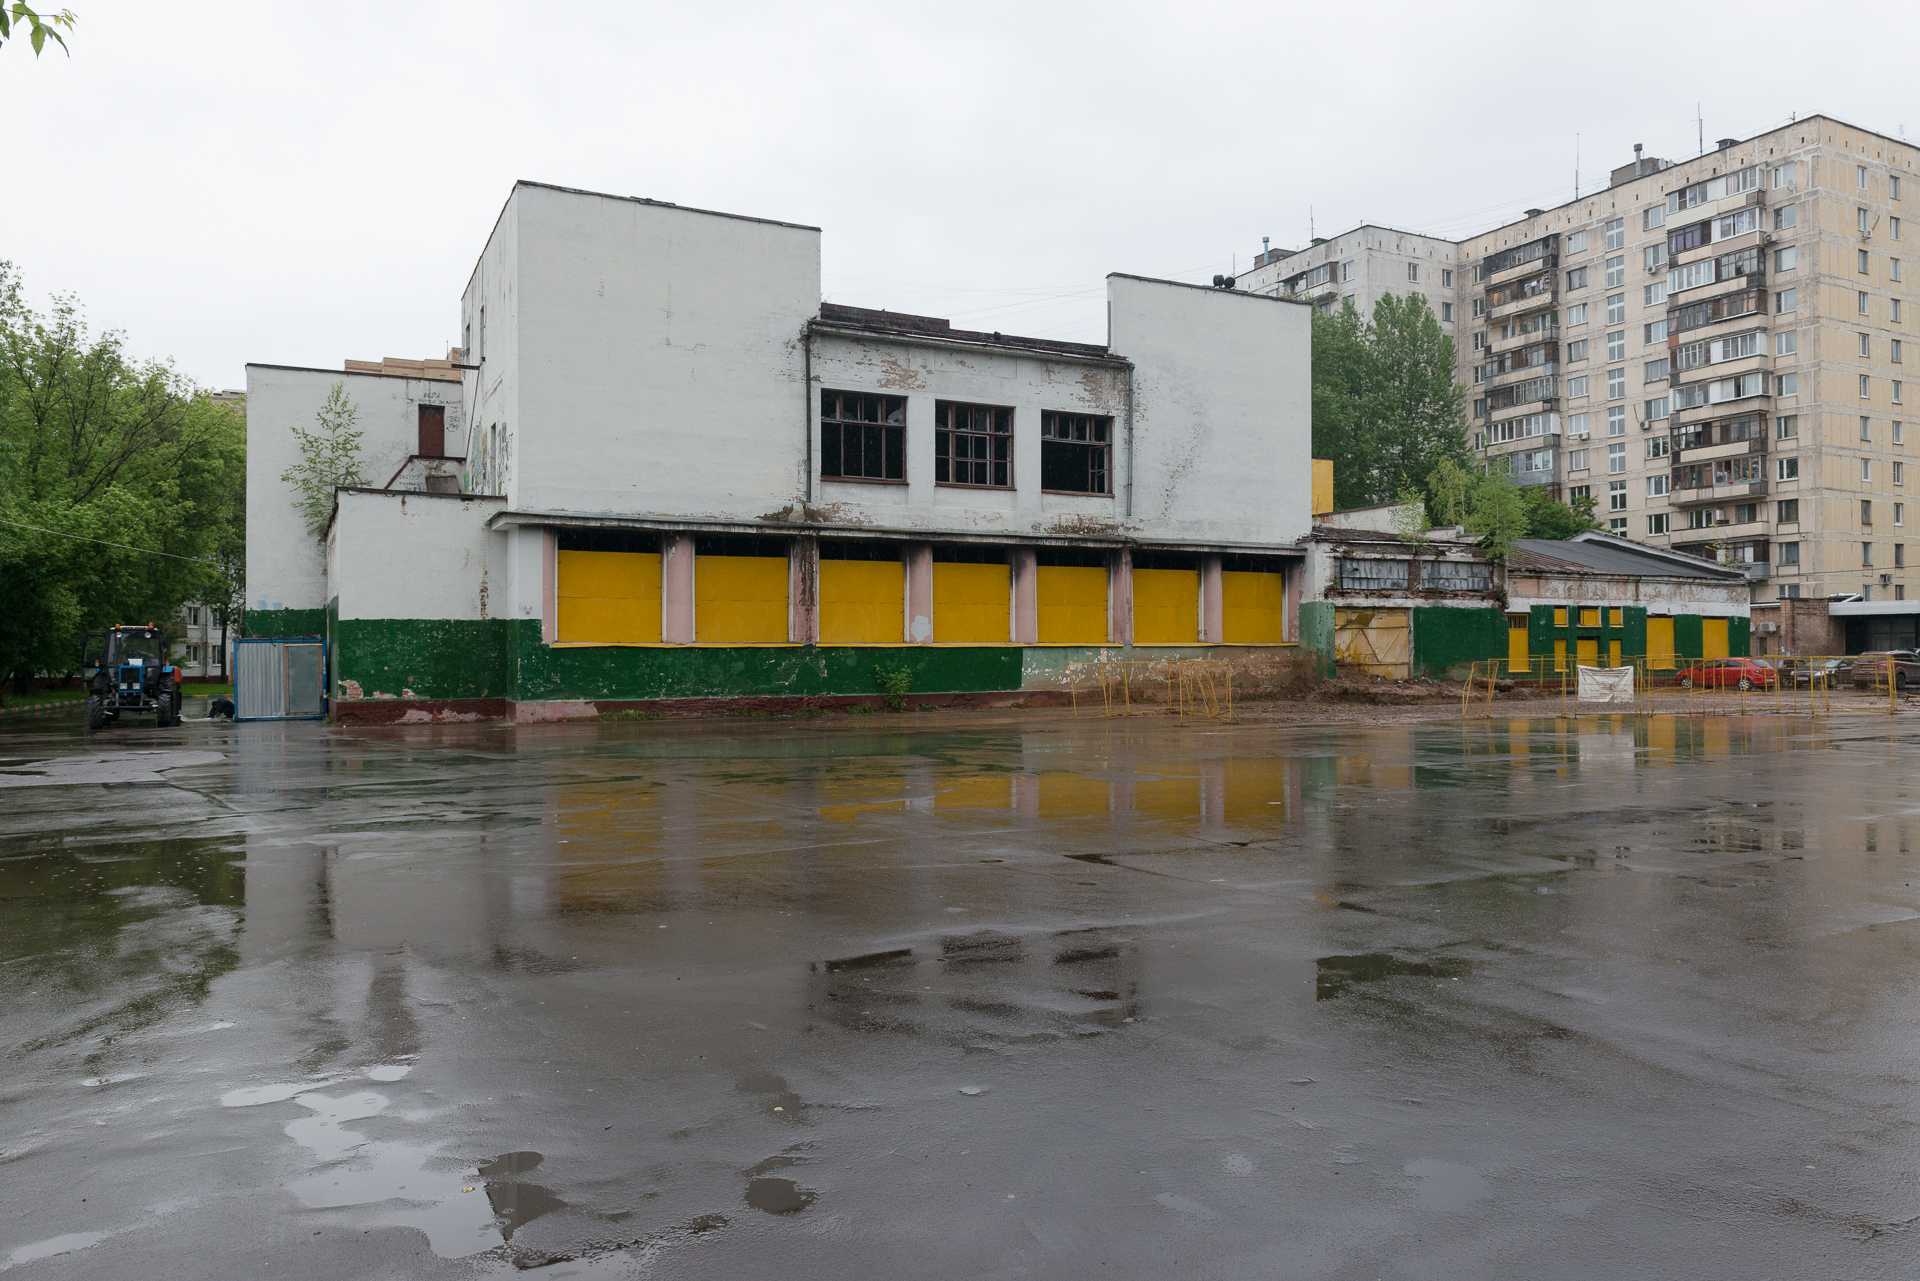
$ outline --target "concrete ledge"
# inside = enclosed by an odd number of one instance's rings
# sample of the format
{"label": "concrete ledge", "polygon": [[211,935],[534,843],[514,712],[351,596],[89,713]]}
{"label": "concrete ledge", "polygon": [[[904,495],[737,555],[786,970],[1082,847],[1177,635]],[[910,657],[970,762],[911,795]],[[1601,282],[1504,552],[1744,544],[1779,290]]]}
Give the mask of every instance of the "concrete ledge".
{"label": "concrete ledge", "polygon": [[[883,695],[751,696],[625,700],[508,701],[503,699],[335,701],[332,706],[336,725],[417,725],[504,721],[527,725],[593,720],[604,713],[639,712],[663,716],[692,717],[758,712],[843,711],[859,705],[878,712],[886,709]],[[922,707],[999,709],[1068,706],[1072,700],[1069,691],[1043,690],[909,694],[904,697],[910,711]]]}
{"label": "concrete ledge", "polygon": [[589,719],[596,717],[600,713],[595,703],[583,700],[523,701],[512,705],[515,723],[527,724]]}
{"label": "concrete ledge", "polygon": [[334,723],[342,725],[368,725],[458,723],[512,718],[514,705],[504,699],[416,700],[379,699],[375,700],[333,700],[331,710]]}

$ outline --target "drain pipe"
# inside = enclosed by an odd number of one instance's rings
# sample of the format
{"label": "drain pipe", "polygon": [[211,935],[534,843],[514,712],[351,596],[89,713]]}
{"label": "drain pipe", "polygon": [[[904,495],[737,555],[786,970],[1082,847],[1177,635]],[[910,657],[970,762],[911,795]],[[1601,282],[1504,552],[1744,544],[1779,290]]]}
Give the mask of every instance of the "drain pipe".
{"label": "drain pipe", "polygon": [[814,447],[811,384],[811,326],[809,321],[803,328],[803,393],[805,400],[804,420],[806,436],[805,449],[806,471],[804,491],[806,505],[810,507],[814,498]]}
{"label": "drain pipe", "polygon": [[1124,516],[1130,519],[1133,514],[1134,468],[1134,366],[1129,362],[1126,373],[1126,415],[1125,426],[1126,458]]}

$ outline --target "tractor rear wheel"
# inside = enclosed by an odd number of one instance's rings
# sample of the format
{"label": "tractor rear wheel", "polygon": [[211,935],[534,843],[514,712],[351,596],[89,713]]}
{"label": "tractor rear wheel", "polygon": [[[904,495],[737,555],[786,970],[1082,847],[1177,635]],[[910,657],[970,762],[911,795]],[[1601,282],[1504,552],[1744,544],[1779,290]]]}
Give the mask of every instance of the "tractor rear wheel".
{"label": "tractor rear wheel", "polygon": [[156,714],[156,727],[164,728],[175,727],[180,724],[180,696],[176,681],[163,677],[156,690],[157,705]]}

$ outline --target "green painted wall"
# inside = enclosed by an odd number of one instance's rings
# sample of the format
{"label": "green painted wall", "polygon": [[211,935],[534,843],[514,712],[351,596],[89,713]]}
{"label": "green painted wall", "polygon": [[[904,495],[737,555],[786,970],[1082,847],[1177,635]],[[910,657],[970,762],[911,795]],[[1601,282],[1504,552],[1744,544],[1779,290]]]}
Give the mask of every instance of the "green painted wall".
{"label": "green painted wall", "polygon": [[525,701],[564,700],[638,700],[663,698],[774,695],[875,694],[874,667],[895,669],[906,665],[913,673],[911,693],[1011,691],[1021,688],[1021,650],[1010,647],[683,647],[649,648],[598,647],[554,648],[540,643],[538,621],[520,621],[513,655],[517,672],[512,697]]}
{"label": "green painted wall", "polygon": [[[1682,662],[1699,659],[1703,652],[1703,639],[1702,620],[1699,615],[1679,614],[1674,616],[1675,647],[1677,659]],[[1730,649],[1731,645],[1731,632],[1730,628]]]}
{"label": "green painted wall", "polygon": [[279,610],[247,609],[244,620],[244,635],[254,637],[297,637],[326,635],[326,609],[285,609]]}
{"label": "green painted wall", "polygon": [[[1554,605],[1534,605],[1529,608],[1529,653],[1535,657],[1552,659],[1556,639],[1564,641],[1569,661],[1577,652],[1577,639],[1590,636],[1597,638],[1603,661],[1610,653],[1610,642],[1619,639],[1623,658],[1643,658],[1647,652],[1648,610],[1639,606],[1624,606],[1621,627],[1610,626],[1609,606],[1601,606],[1599,625],[1581,625],[1578,621],[1578,604],[1566,605],[1568,624],[1556,628],[1553,623]],[[1677,665],[1685,665],[1703,657],[1702,615],[1677,613],[1674,618],[1674,641]],[[1750,653],[1751,630],[1748,618],[1729,619],[1729,654],[1742,657]]]}
{"label": "green painted wall", "polygon": [[1729,652],[1731,656],[1751,656],[1751,619],[1736,617],[1729,620]]}
{"label": "green painted wall", "polygon": [[1318,656],[1319,675],[1330,680],[1335,674],[1335,604],[1329,601],[1302,602],[1299,608],[1299,642],[1301,650]]}
{"label": "green painted wall", "polygon": [[357,681],[364,699],[380,694],[401,698],[408,689],[419,699],[512,698],[510,647],[512,624],[502,620],[339,619],[332,624],[333,677],[336,696],[341,682]]}
{"label": "green painted wall", "polygon": [[1411,609],[1412,674],[1452,680],[1465,680],[1472,663],[1505,658],[1507,639],[1505,614],[1493,607],[1416,606]]}

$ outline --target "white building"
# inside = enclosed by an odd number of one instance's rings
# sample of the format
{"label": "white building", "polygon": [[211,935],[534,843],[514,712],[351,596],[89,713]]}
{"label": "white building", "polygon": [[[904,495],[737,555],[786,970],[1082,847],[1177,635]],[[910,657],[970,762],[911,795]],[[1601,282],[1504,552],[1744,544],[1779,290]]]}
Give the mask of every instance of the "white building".
{"label": "white building", "polygon": [[1252,268],[1236,277],[1236,289],[1309,301],[1326,311],[1350,303],[1363,318],[1370,317],[1380,297],[1416,294],[1426,299],[1447,335],[1456,333],[1455,319],[1460,290],[1455,268],[1458,246],[1453,242],[1367,223],[1332,238],[1315,238],[1307,248],[1298,251],[1266,250],[1256,256]]}
{"label": "white building", "polygon": [[[592,714],[598,705],[677,697],[872,695],[878,668],[907,672],[915,696],[1005,698],[1062,685],[1075,665],[1106,647],[1268,658],[1293,642],[1300,562],[1310,524],[1308,313],[1290,301],[1116,274],[1108,278],[1109,342],[1096,346],[954,330],[944,320],[820,304],[818,229],[522,182],[514,187],[464,292],[462,384],[394,374],[250,366],[249,631],[329,636],[336,714],[376,718],[516,713],[524,718]],[[291,424],[308,422],[337,382],[361,409],[368,486],[342,490],[323,542],[302,528],[281,475],[293,455]],[[442,419],[444,461],[426,456],[424,415]]]}

